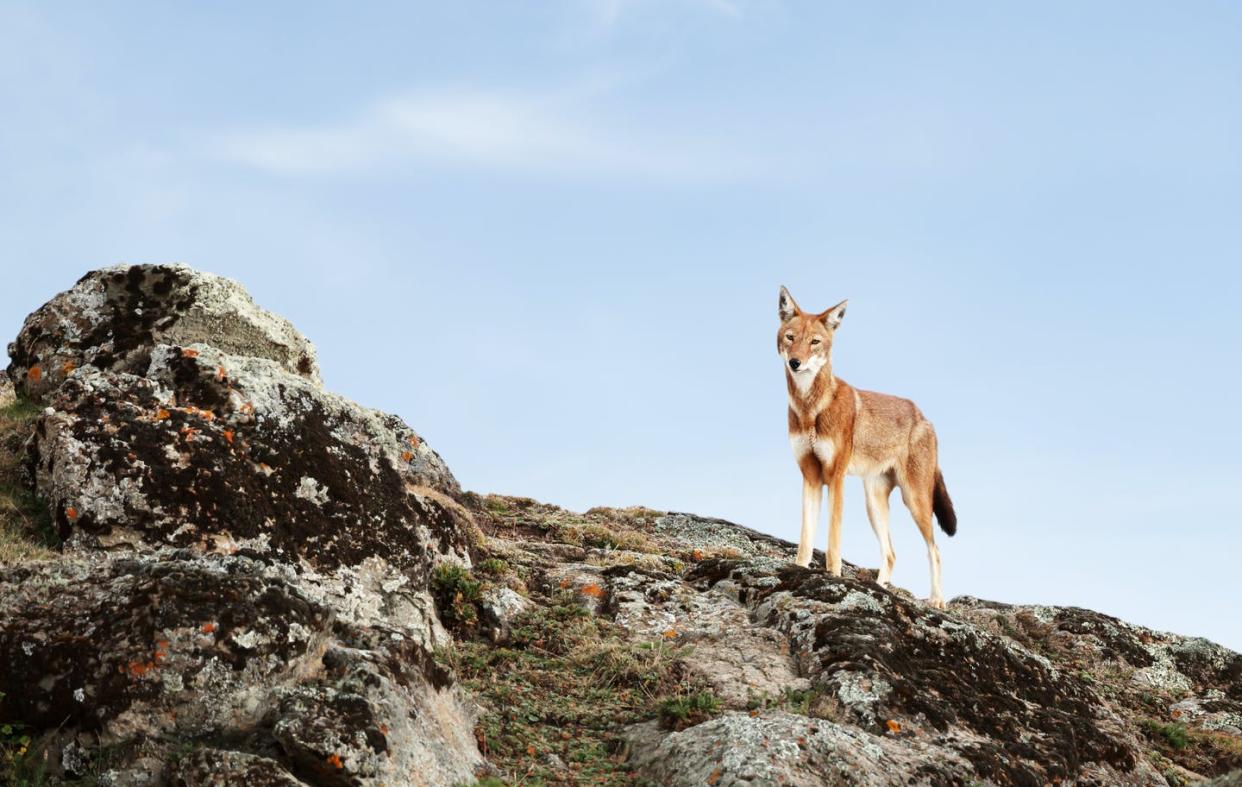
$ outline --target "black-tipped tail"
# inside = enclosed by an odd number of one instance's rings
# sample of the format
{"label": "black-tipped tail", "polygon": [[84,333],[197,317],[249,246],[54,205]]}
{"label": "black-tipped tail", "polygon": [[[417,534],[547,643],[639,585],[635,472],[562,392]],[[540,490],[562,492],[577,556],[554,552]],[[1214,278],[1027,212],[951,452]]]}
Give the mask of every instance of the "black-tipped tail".
{"label": "black-tipped tail", "polygon": [[937,469],[933,492],[933,510],[941,528],[947,535],[951,536],[955,535],[957,527],[957,520],[952,501],[950,497],[941,472]]}

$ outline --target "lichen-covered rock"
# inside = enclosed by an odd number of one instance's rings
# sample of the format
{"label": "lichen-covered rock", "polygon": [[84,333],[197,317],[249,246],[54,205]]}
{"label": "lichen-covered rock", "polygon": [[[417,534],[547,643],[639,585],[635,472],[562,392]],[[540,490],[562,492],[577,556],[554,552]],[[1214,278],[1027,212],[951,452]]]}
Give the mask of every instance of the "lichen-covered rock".
{"label": "lichen-covered rock", "polygon": [[360,407],[267,360],[227,355],[204,345],[184,348],[160,345],[150,349],[146,375],[81,368],[65,380],[39,424],[34,449],[39,492],[51,505],[62,536],[70,549],[157,546],[191,547],[202,551],[241,552],[323,569],[357,565],[374,556],[423,577],[436,559],[468,560],[469,518],[453,498],[459,487],[437,455],[411,430],[398,421]]}
{"label": "lichen-covered rock", "polygon": [[169,784],[173,787],[232,787],[237,784],[249,787],[305,787],[306,783],[297,779],[279,763],[269,758],[249,753],[206,747],[196,750],[176,760],[169,773]]}
{"label": "lichen-covered rock", "polygon": [[156,344],[189,345],[200,341],[232,354],[271,359],[290,372],[318,382],[318,369],[313,345],[285,319],[259,308],[237,282],[180,265],[124,265],[93,271],[27,317],[17,338],[8,347],[10,375],[22,395],[39,402],[77,368],[91,366],[98,369],[143,373],[149,352]]}
{"label": "lichen-covered rock", "polygon": [[957,753],[981,779],[1007,783],[1038,784],[1084,778],[1089,774],[1105,773],[1143,783],[1160,779],[1143,756],[1141,746],[1086,682],[1053,666],[1047,658],[939,611],[931,610],[874,585],[801,568],[758,561],[708,561],[692,570],[687,578],[703,587],[722,586],[750,608],[755,620],[782,632],[790,639],[800,671],[816,687],[835,698],[850,722],[873,734],[884,734],[893,724]]}
{"label": "lichen-covered rock", "polygon": [[482,629],[496,643],[507,641],[511,633],[513,625],[519,616],[531,608],[532,604],[529,600],[512,589],[504,586],[491,586],[484,591],[479,603]]}
{"label": "lichen-covered rock", "polygon": [[452,676],[432,660],[426,652],[405,642],[373,642],[365,649],[343,645],[330,649],[324,656],[325,672],[315,681],[279,690],[272,733],[296,775],[311,783],[325,785],[373,784],[452,784],[468,780],[481,762],[473,735],[473,713],[456,692],[447,690]]}
{"label": "lichen-covered rock", "polygon": [[859,787],[885,787],[896,784],[968,784],[975,780],[970,764],[953,751],[918,738],[876,734],[854,727],[779,711],[760,714],[730,713],[679,732],[661,734],[652,723],[638,726],[630,732],[631,764],[645,780],[670,787],[738,787],[742,785],[853,785]]}
{"label": "lichen-covered rock", "polygon": [[[206,783],[213,763],[285,784],[283,772],[312,784],[414,783],[416,774],[436,785],[469,778],[480,759],[472,734],[472,713],[427,647],[396,630],[352,626],[335,619],[332,610],[305,597],[262,562],[241,556],[141,555],[136,557],[48,562],[0,571],[0,719],[19,719],[30,731],[64,730],[90,738],[94,746],[144,745],[144,750],[117,770],[120,783],[141,783],[144,773],[159,776],[185,741],[243,740],[280,766],[238,754],[217,753],[175,765],[169,776],[187,784]],[[61,742],[58,760],[67,774],[74,773],[82,746],[73,738]]]}
{"label": "lichen-covered rock", "polygon": [[6,371],[0,370],[0,408],[6,407],[12,405],[15,401],[15,392],[14,387]]}
{"label": "lichen-covered rock", "polygon": [[644,639],[666,639],[688,647],[684,659],[688,668],[719,697],[735,708],[777,698],[789,691],[801,691],[809,688],[809,680],[799,675],[791,654],[789,640],[779,631],[750,621],[749,611],[732,596],[715,588],[700,590],[676,577],[622,567],[607,570],[610,595],[610,610],[616,622]]}
{"label": "lichen-covered rock", "polygon": [[240,560],[214,564],[201,561],[80,560],[37,563],[0,571],[0,718],[17,719],[36,730],[64,725],[82,730],[101,731],[114,742],[143,734],[199,735],[226,727],[246,726],[263,714],[267,687],[314,669],[332,623],[332,613]]}

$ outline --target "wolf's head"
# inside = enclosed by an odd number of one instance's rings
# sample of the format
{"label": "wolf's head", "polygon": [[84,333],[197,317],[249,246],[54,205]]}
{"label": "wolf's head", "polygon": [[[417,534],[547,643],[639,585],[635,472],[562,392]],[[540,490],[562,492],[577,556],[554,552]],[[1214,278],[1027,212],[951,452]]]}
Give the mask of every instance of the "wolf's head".
{"label": "wolf's head", "polygon": [[777,338],[777,348],[795,382],[809,382],[814,379],[822,368],[830,363],[830,354],[835,331],[843,319],[848,301],[843,301],[819,314],[805,313],[800,309],[786,288],[781,286],[779,298],[779,317],[781,323]]}

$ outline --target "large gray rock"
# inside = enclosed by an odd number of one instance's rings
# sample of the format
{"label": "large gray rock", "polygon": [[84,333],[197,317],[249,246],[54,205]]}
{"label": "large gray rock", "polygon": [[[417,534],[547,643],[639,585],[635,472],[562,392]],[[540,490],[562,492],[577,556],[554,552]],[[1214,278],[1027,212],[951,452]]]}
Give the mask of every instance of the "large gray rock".
{"label": "large gray rock", "polygon": [[913,738],[887,737],[825,720],[777,711],[761,714],[730,713],[679,732],[661,733],[652,722],[632,729],[627,739],[631,748],[630,762],[646,780],[669,787],[739,787],[743,785],[850,785],[854,787],[885,787],[896,784],[969,784],[975,780],[969,763],[953,751]]}
{"label": "large gray rock", "polygon": [[373,555],[424,577],[432,562],[445,557],[464,562],[470,521],[453,498],[460,489],[437,455],[405,424],[329,393],[267,360],[228,355],[203,344],[188,348],[159,345],[149,349],[146,375],[78,369],[63,383],[40,422],[34,447],[39,493],[51,504],[63,539],[73,549],[172,545],[219,552],[244,551],[324,569],[358,564]]}
{"label": "large gray rock", "polygon": [[1043,783],[1091,777],[1110,783],[1159,783],[1163,780],[1144,756],[1144,746],[1084,679],[1057,668],[1044,656],[944,612],[931,609],[873,584],[768,561],[707,561],[690,571],[687,579],[701,588],[715,588],[732,595],[751,610],[754,620],[783,633],[791,643],[798,669],[819,691],[834,698],[845,722],[879,736],[894,728],[913,733],[967,761],[977,778],[1004,783]]}
{"label": "large gray rock", "polygon": [[[118,767],[117,783],[138,783],[147,778],[163,779],[166,766],[186,741],[231,741],[273,760],[279,767],[246,757],[222,754],[178,764],[166,775],[187,784],[209,784],[204,768],[213,763],[242,774],[258,768],[272,784],[288,784],[280,770],[311,783],[451,783],[469,778],[481,760],[471,734],[474,715],[425,645],[395,630],[353,626],[336,618],[334,610],[305,596],[263,562],[241,557],[166,555],[48,562],[0,571],[0,718],[20,720],[30,730],[60,730],[59,750],[144,746],[144,755]],[[79,757],[48,757],[72,777]]]}
{"label": "large gray rock", "polygon": [[169,780],[172,787],[230,787],[243,784],[249,787],[305,787],[305,783],[292,776],[279,762],[263,756],[241,752],[205,747],[196,750],[180,758],[174,763]]}
{"label": "large gray rock", "polygon": [[8,371],[20,393],[37,402],[54,389],[75,369],[88,365],[99,369],[143,373],[149,350],[158,344],[186,345],[201,341],[231,354],[271,359],[288,371],[318,382],[318,368],[313,345],[286,320],[258,307],[238,282],[180,265],[123,265],[92,271],[27,317],[16,339],[9,346],[10,365]]}
{"label": "large gray rock", "polygon": [[431,654],[449,642],[427,585],[434,566],[443,561],[468,564],[475,528],[453,475],[426,442],[398,418],[360,406],[322,389],[311,345],[283,319],[257,308],[237,283],[179,266],[139,266],[96,271],[31,315],[10,350],[19,393],[45,405],[27,447],[36,490],[49,507],[67,553],[64,560],[0,569],[0,719],[25,724],[54,775],[84,776],[92,752],[106,746],[115,762],[103,779],[109,784],[452,784],[470,780],[481,759],[473,734],[473,708]]}

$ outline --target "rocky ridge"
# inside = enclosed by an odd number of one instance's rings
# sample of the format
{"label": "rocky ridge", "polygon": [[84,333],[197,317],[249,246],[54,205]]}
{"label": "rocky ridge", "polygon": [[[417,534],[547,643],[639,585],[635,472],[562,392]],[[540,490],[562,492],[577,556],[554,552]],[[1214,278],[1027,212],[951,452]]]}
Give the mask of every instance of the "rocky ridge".
{"label": "rocky ridge", "polygon": [[123,266],[93,272],[29,316],[9,350],[12,394],[0,378],[0,437],[24,516],[16,527],[44,543],[0,560],[0,781],[129,785],[518,783],[719,785],[796,784],[1190,784],[1242,767],[1242,656],[1204,640],[1156,632],[1080,608],[1005,605],[962,597],[940,612],[850,564],[842,578],[790,565],[793,545],[721,520],[638,508],[570,512],[530,500],[465,493],[437,454],[404,422],[323,390],[313,346],[286,321],[259,308],[237,283],[181,266]]}

